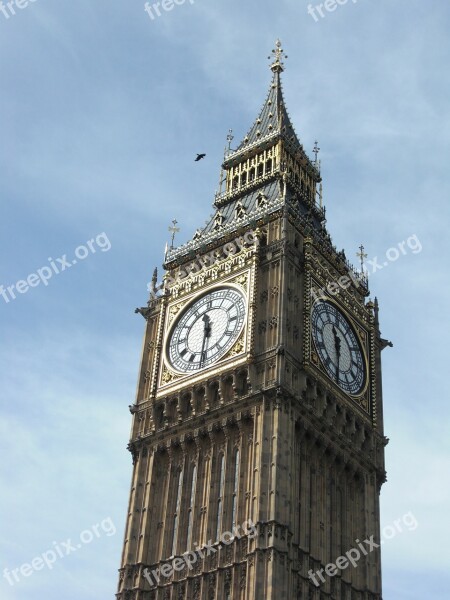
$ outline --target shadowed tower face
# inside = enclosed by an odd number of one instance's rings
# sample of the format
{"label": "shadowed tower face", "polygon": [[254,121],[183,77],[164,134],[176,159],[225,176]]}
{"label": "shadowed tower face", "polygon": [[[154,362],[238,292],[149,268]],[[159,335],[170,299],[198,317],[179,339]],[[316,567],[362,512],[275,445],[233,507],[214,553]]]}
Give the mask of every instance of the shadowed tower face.
{"label": "shadowed tower face", "polygon": [[215,195],[213,218],[185,245],[168,249],[165,258],[165,287],[159,294],[152,293],[147,306],[138,310],[146,321],[142,358],[129,447],[133,458],[133,472],[117,598],[121,600],[381,600],[381,574],[379,544],[379,491],[385,479],[380,352],[387,342],[380,337],[377,302],[368,301],[368,281],[347,262],[344,252],[336,250],[326,229],[317,143],[315,160],[309,159],[292,126],[282,94],[283,51],[278,41],[271,66],[272,80],[260,114],[237,149],[227,149],[222,167],[221,188]]}

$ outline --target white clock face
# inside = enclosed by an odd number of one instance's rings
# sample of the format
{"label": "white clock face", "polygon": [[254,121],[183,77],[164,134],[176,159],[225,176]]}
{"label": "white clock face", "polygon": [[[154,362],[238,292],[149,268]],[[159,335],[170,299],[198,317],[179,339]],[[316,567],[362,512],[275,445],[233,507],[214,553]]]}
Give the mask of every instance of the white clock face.
{"label": "white clock face", "polygon": [[348,320],[343,314],[332,302],[319,301],[314,304],[312,311],[312,333],[317,352],[324,367],[328,374],[342,390],[352,395],[357,395],[361,393],[365,385],[366,376],[364,355],[356,335]]}
{"label": "white clock face", "polygon": [[231,287],[222,287],[205,294],[184,310],[178,318],[169,338],[167,354],[171,364],[178,372],[194,372],[206,368],[224,356],[231,348],[241,333],[244,324],[246,313],[246,305],[244,295],[236,289]]}

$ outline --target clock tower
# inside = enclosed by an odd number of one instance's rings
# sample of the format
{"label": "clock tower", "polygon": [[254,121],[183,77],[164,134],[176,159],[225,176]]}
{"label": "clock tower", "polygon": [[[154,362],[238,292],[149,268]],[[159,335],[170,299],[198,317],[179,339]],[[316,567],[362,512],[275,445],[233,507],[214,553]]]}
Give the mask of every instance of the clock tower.
{"label": "clock tower", "polygon": [[138,311],[146,322],[136,401],[130,408],[133,418],[130,445],[133,469],[117,600],[381,600],[379,493],[385,478],[380,352],[388,343],[380,337],[377,301],[369,301],[368,282],[333,245],[326,227],[319,161],[308,158],[286,111],[281,84],[284,53],[278,41],[271,66],[272,80],[260,114],[239,146],[225,152],[221,188],[215,195],[213,218],[187,244],[166,251],[164,287],[157,293],[155,273],[149,303]]}

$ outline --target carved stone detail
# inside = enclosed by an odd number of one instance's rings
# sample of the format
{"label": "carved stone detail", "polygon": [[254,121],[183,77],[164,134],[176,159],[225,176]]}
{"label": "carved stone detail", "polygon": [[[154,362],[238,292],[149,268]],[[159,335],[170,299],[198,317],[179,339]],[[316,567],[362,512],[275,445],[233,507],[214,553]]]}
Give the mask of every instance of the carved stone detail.
{"label": "carved stone detail", "polygon": [[266,332],[267,326],[267,322],[265,319],[258,324],[258,330],[259,334]]}
{"label": "carved stone detail", "polygon": [[167,384],[181,378],[181,375],[176,374],[168,369],[164,364],[162,373],[161,380],[163,384]]}
{"label": "carved stone detail", "polygon": [[229,358],[237,355],[242,353],[244,349],[244,334],[241,334],[240,338],[238,340],[232,348],[224,358]]}
{"label": "carved stone detail", "polygon": [[278,322],[279,320],[277,316],[274,316],[270,319],[269,324],[270,329],[273,329],[277,327],[278,326]]}

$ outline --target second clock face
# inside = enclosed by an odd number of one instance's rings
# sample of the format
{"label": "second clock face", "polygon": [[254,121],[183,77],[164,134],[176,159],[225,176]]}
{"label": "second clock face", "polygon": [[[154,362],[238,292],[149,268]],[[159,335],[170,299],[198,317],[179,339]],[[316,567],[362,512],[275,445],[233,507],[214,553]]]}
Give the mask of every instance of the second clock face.
{"label": "second clock face", "polygon": [[215,289],[201,297],[185,309],[179,317],[170,335],[168,349],[168,357],[171,364],[175,369],[181,372],[191,372],[206,368],[218,360],[228,352],[236,341],[242,329],[246,313],[245,296],[233,287],[225,287]]}
{"label": "second clock face", "polygon": [[365,362],[362,349],[354,331],[348,320],[344,315],[332,302],[319,301],[314,304],[312,312],[312,332],[315,345],[321,361],[328,374],[342,390],[352,395],[357,395],[361,393],[365,384]]}

